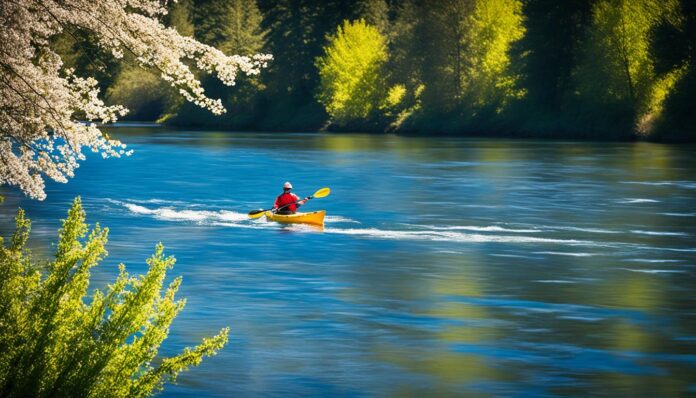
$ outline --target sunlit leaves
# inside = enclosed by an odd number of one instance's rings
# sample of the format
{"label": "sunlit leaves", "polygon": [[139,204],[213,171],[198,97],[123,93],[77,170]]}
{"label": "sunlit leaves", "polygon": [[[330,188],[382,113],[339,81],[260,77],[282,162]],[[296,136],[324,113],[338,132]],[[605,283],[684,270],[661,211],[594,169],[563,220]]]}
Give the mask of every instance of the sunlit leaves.
{"label": "sunlit leaves", "polygon": [[592,24],[589,28],[584,62],[579,65],[577,72],[579,94],[592,102],[600,103],[622,103],[630,107],[637,117],[636,126],[638,131],[645,134],[649,132],[651,121],[660,111],[667,91],[681,75],[676,69],[663,76],[656,75],[650,44],[653,31],[660,23],[679,23],[678,12],[678,0],[600,0],[593,6]]}
{"label": "sunlit leaves", "polygon": [[395,107],[399,105],[405,97],[406,93],[406,87],[402,84],[398,84],[391,87],[388,91],[387,95],[385,99],[385,107]]}
{"label": "sunlit leaves", "polygon": [[[21,209],[16,220],[17,230],[7,244],[0,247],[0,397],[36,397],[69,396],[94,397],[144,397],[161,388],[165,382],[176,380],[176,375],[190,366],[199,364],[203,356],[213,355],[227,343],[228,329],[221,330],[219,334],[203,341],[200,345],[171,358],[157,359],[159,345],[166,339],[171,322],[184,307],[185,301],[174,298],[182,279],[176,278],[165,289],[163,285],[167,270],[173,266],[175,259],[164,255],[162,244],[158,245],[153,256],[147,261],[150,270],[143,276],[130,276],[123,265],[115,282],[104,292],[96,290],[90,298],[86,298],[91,269],[106,255],[105,247],[108,231],[97,226],[88,232],[81,203],[76,199],[61,230],[54,261],[47,266],[36,266],[25,249],[30,225]],[[44,278],[39,271],[46,269],[47,274]]]}
{"label": "sunlit leaves", "polygon": [[444,0],[439,2],[417,5],[402,9],[414,23],[410,24],[403,21],[398,26],[406,26],[405,33],[413,38],[408,42],[403,42],[397,38],[395,42],[400,46],[416,46],[415,50],[406,51],[397,49],[397,53],[421,52],[424,56],[421,62],[420,78],[425,87],[424,108],[425,113],[449,112],[470,115],[482,108],[500,109],[512,98],[520,96],[521,92],[515,89],[516,77],[510,67],[511,62],[509,52],[513,43],[523,37],[525,31],[523,23],[522,4],[521,0]]}
{"label": "sunlit leaves", "polygon": [[361,119],[367,119],[378,107],[385,94],[385,77],[383,68],[387,60],[387,49],[385,37],[374,27],[369,25],[363,20],[352,22],[345,21],[338,29],[335,35],[330,38],[325,50],[325,55],[317,61],[321,82],[319,99],[325,107],[333,122],[342,125]]}
{"label": "sunlit leaves", "polygon": [[514,89],[516,78],[510,71],[510,59],[509,52],[511,44],[523,37],[525,30],[523,25],[522,2],[518,0],[480,0],[475,2],[473,13],[469,19],[471,22],[467,42],[469,64],[466,73],[467,79],[466,90],[477,106],[482,106],[490,103],[501,105],[509,98],[522,95]]}

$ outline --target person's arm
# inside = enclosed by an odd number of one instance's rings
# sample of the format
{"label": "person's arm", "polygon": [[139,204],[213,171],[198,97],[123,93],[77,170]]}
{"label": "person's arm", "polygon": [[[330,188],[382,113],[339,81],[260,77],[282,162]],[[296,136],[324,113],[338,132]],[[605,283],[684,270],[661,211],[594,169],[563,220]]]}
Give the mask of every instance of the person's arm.
{"label": "person's arm", "polygon": [[304,204],[306,203],[307,198],[300,200],[300,199],[296,194],[292,193],[294,200],[296,203],[296,207],[298,208]]}
{"label": "person's arm", "polygon": [[298,207],[304,205],[307,201],[308,199],[309,201],[309,197],[305,197],[304,199],[300,200],[299,201],[299,197],[297,197],[298,204],[297,205]]}

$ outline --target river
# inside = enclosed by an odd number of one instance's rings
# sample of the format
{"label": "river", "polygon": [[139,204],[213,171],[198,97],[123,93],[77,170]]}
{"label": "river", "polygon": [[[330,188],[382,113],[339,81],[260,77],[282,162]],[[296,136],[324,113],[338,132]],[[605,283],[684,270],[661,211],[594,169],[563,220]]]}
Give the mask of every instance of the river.
{"label": "river", "polygon": [[[652,144],[441,138],[414,138],[352,134],[290,134],[191,132],[148,127],[121,127],[109,131],[136,151],[130,158],[104,160],[91,154],[68,184],[48,183],[46,202],[31,201],[5,188],[6,203],[0,206],[0,228],[6,237],[17,205],[24,207],[33,221],[32,246],[36,256],[49,257],[59,224],[74,197],[81,195],[89,220],[110,228],[109,256],[93,273],[93,288],[114,281],[118,263],[124,262],[131,273],[146,271],[145,260],[160,240],[178,261],[167,277],[184,276],[179,295],[188,299],[160,352],[169,356],[228,325],[231,329],[230,343],[216,356],[180,376],[177,384],[165,386],[167,397],[286,396],[585,396],[592,395],[652,396],[696,395],[696,147]],[[327,209],[326,228],[287,226],[246,218],[247,211],[270,207],[284,181],[291,181],[301,197],[330,186],[331,196],[310,201],[303,210]]]}

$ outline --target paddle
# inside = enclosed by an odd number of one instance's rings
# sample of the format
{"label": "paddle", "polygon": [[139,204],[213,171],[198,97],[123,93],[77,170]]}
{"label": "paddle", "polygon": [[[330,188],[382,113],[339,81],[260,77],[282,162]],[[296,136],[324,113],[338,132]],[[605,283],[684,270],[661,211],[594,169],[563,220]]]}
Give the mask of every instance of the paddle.
{"label": "paddle", "polygon": [[[330,190],[327,186],[326,188],[322,188],[318,190],[312,195],[302,200],[307,200],[315,198],[322,198],[327,196],[330,194]],[[258,209],[260,210],[255,210],[248,213],[248,217],[253,219],[261,217],[264,213],[268,211],[272,211],[275,209]],[[299,203],[299,201],[293,203],[287,204],[275,210],[275,212],[293,204]]]}

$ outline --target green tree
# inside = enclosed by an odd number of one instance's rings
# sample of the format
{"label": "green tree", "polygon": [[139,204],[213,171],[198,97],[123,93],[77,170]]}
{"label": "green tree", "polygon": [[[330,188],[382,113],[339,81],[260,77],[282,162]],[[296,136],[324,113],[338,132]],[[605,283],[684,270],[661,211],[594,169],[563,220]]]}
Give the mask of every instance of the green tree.
{"label": "green tree", "polygon": [[655,28],[665,20],[676,23],[678,4],[677,0],[600,0],[594,6],[592,12],[592,21],[585,47],[585,57],[578,67],[577,74],[580,96],[588,103],[604,107],[615,106],[622,107],[627,115],[628,120],[632,120],[635,129],[640,133],[649,133],[651,121],[661,109],[666,94],[678,79],[681,72],[674,70],[659,76],[655,71],[653,55],[650,46]]}
{"label": "green tree", "polygon": [[562,104],[567,93],[573,90],[572,72],[578,61],[578,48],[583,34],[588,25],[591,14],[591,3],[586,0],[567,0],[561,2],[554,0],[527,1],[524,6],[526,33],[515,47],[515,62],[519,64],[520,84],[526,91],[526,100],[530,102],[530,106],[540,107],[555,113]]}
{"label": "green tree", "polygon": [[662,138],[693,137],[692,108],[695,61],[693,41],[694,1],[685,0],[433,0],[182,0],[172,6],[164,22],[228,53],[270,52],[275,56],[267,74],[240,78],[234,91],[212,79],[201,78],[206,93],[222,99],[229,113],[213,118],[189,103],[185,103],[164,86],[157,86],[155,75],[127,66],[100,66],[99,47],[82,49],[68,33],[63,37],[67,63],[101,76],[110,85],[109,98],[117,98],[131,107],[130,119],[152,119],[162,114],[173,124],[229,129],[311,130],[323,128],[330,117],[337,128],[339,120],[327,113],[327,102],[314,94],[325,91],[316,59],[323,56],[327,41],[344,21],[361,19],[378,30],[386,40],[388,59],[383,67],[383,98],[376,102],[370,100],[373,109],[367,118],[351,117],[350,126],[363,129],[429,130],[438,132],[501,131],[550,136],[559,134],[632,139],[637,131],[644,138],[658,129]]}
{"label": "green tree", "polygon": [[247,55],[257,53],[261,51],[265,44],[265,36],[267,32],[262,29],[262,16],[255,0],[234,0],[229,3],[230,11],[227,21],[227,30],[226,39],[221,46],[221,50],[231,53]]}
{"label": "green tree", "polygon": [[195,37],[199,40],[204,43],[218,48],[227,38],[229,32],[228,25],[229,23],[228,18],[230,11],[229,2],[221,0],[194,0],[194,11],[193,16]]}
{"label": "green tree", "polygon": [[[107,101],[114,104],[122,104],[129,109],[129,113],[124,119],[142,121],[167,120],[187,102],[166,82],[161,79],[156,71],[139,67],[130,54],[126,54],[119,68],[115,68],[108,88],[106,93]],[[192,14],[193,5],[192,0],[180,0],[175,3],[170,3],[169,12],[166,17],[167,26],[174,28],[182,35],[193,37],[194,29]],[[208,81],[206,77],[200,77],[203,82]]]}
{"label": "green tree", "polygon": [[523,11],[526,31],[525,36],[513,46],[511,53],[511,65],[519,76],[519,89],[524,90],[526,96],[514,104],[514,112],[510,116],[511,124],[530,133],[559,136],[562,132],[567,134],[568,125],[578,112],[578,107],[570,105],[568,100],[575,87],[572,73],[578,62],[580,45],[591,18],[591,2],[584,0],[568,0],[560,2],[553,0],[535,0],[525,2]]}
{"label": "green tree", "polygon": [[364,19],[366,23],[378,29],[383,34],[387,36],[390,30],[389,9],[388,1],[382,0],[357,0],[355,7],[356,13],[356,19]]}
{"label": "green tree", "polygon": [[334,0],[260,0],[259,2],[264,18],[263,27],[268,30],[268,51],[274,55],[274,60],[261,78],[267,87],[263,108],[267,114],[260,127],[268,129],[317,129],[324,125],[327,117],[323,107],[316,100],[315,94],[319,85],[319,76],[315,63],[316,58],[322,55],[328,34],[333,33],[338,25],[353,14],[354,1]]}
{"label": "green tree", "polygon": [[71,27],[66,27],[62,33],[52,38],[53,45],[57,52],[61,57],[66,67],[74,69],[79,76],[91,76],[98,80],[100,89],[102,92],[113,83],[116,72],[120,69],[119,61],[112,56],[109,51],[98,45],[94,34],[89,32]]}
{"label": "green tree", "polygon": [[195,27],[196,37],[204,43],[215,46],[224,52],[232,54],[249,55],[260,52],[265,44],[265,31],[261,28],[262,16],[255,0],[232,0],[228,1],[214,0],[198,0],[196,5],[195,12]]}
{"label": "green tree", "polygon": [[515,90],[517,76],[511,73],[510,49],[512,44],[522,38],[525,32],[523,24],[522,5],[521,0],[477,0],[475,4],[472,15],[468,19],[470,30],[466,46],[467,52],[464,76],[467,101],[473,101],[474,107],[478,108],[490,105],[499,107],[503,105],[511,98],[516,97],[522,94]]}
{"label": "green tree", "polygon": [[[515,87],[517,78],[511,69],[510,52],[512,44],[523,36],[524,32],[521,0],[442,0],[435,2],[407,1],[397,11],[397,17],[394,24],[398,35],[394,40],[395,59],[397,74],[408,76],[409,80],[416,81],[414,89],[422,85],[424,89],[422,98],[423,106],[420,116],[427,125],[434,120],[448,122],[446,129],[457,128],[479,114],[482,109],[492,109],[499,112],[511,98],[518,97],[521,93]],[[408,62],[414,62],[415,68],[408,66]]]}
{"label": "green tree", "polygon": [[192,19],[193,11],[193,0],[179,0],[175,3],[170,3],[170,8],[167,17],[167,25],[176,29],[181,35],[186,36],[193,37],[195,30]]}
{"label": "green tree", "polygon": [[[262,27],[262,16],[255,0],[204,0],[197,1],[194,16],[196,38],[207,44],[213,45],[228,54],[253,54],[263,51],[266,41],[266,32]],[[260,94],[265,88],[258,76],[241,76],[233,89],[220,83],[217,79],[203,78],[203,86],[206,92],[213,96],[221,99],[228,112],[221,116],[212,118],[194,104],[183,102],[174,111],[170,111],[172,118],[166,118],[167,123],[179,125],[191,125],[205,127],[230,129],[251,127],[257,115],[257,107]]]}
{"label": "green tree", "polygon": [[54,260],[47,264],[34,261],[26,248],[31,224],[21,209],[17,214],[15,232],[7,242],[0,242],[0,397],[43,397],[66,396],[95,397],[145,397],[162,388],[164,383],[174,381],[179,373],[190,366],[199,364],[203,356],[214,355],[229,340],[227,328],[193,348],[186,348],[181,354],[167,358],[157,358],[158,347],[166,339],[171,322],[184,307],[185,300],[174,298],[182,279],[177,277],[162,291],[166,272],[175,262],[174,258],[164,256],[162,246],[158,245],[153,256],[148,260],[149,270],[144,276],[130,276],[122,264],[116,281],[104,292],[96,289],[90,299],[86,299],[91,269],[105,257],[108,230],[96,226],[89,232],[79,197],[74,202],[61,228]]}
{"label": "green tree", "polygon": [[390,55],[389,68],[394,81],[406,84],[408,88],[413,88],[420,84],[420,69],[423,64],[424,53],[419,46],[421,39],[418,30],[421,20],[420,9],[414,0],[404,0],[395,7],[395,17],[389,32],[389,51]]}
{"label": "green tree", "polygon": [[413,43],[417,46],[416,51],[422,52],[424,56],[424,61],[421,67],[421,80],[425,86],[424,97],[424,111],[429,114],[447,113],[457,109],[464,94],[466,51],[466,47],[469,35],[469,28],[468,23],[472,12],[473,2],[464,0],[442,0],[430,4],[418,3],[418,13],[421,17],[416,29],[416,35],[420,37],[421,43]]}
{"label": "green tree", "polygon": [[[124,119],[142,121],[154,121],[183,105],[183,99],[154,72],[129,62],[126,62],[119,71],[115,78],[113,84],[107,89],[107,102],[115,104],[121,104],[129,108],[129,114]],[[125,56],[126,60],[133,58],[130,56]]]}
{"label": "green tree", "polygon": [[[696,2],[689,0],[681,0],[680,13],[683,17],[683,23],[678,26],[667,26],[666,34],[656,41],[654,47],[661,50],[659,59],[662,65],[661,70],[672,70],[679,67],[684,68],[684,75],[676,83],[669,92],[664,104],[664,114],[657,122],[654,138],[662,140],[677,142],[696,142],[696,113],[693,105],[696,101],[696,46],[693,39],[696,35]],[[664,54],[665,50],[669,54]]]}
{"label": "green tree", "polygon": [[325,51],[325,55],[317,60],[317,64],[321,81],[319,98],[333,122],[340,126],[344,126],[357,121],[366,120],[373,116],[384,99],[386,84],[384,66],[387,60],[387,50],[386,39],[378,30],[361,19],[354,22],[345,21],[337,30],[336,34],[329,38]]}
{"label": "green tree", "polygon": [[389,55],[388,66],[391,87],[402,86],[404,95],[400,103],[405,110],[395,119],[392,128],[399,129],[412,121],[412,116],[420,110],[420,94],[423,90],[423,71],[426,59],[430,59],[432,54],[429,50],[425,38],[422,14],[423,10],[416,0],[404,0],[394,6],[394,18],[390,26],[388,35],[389,39]]}

